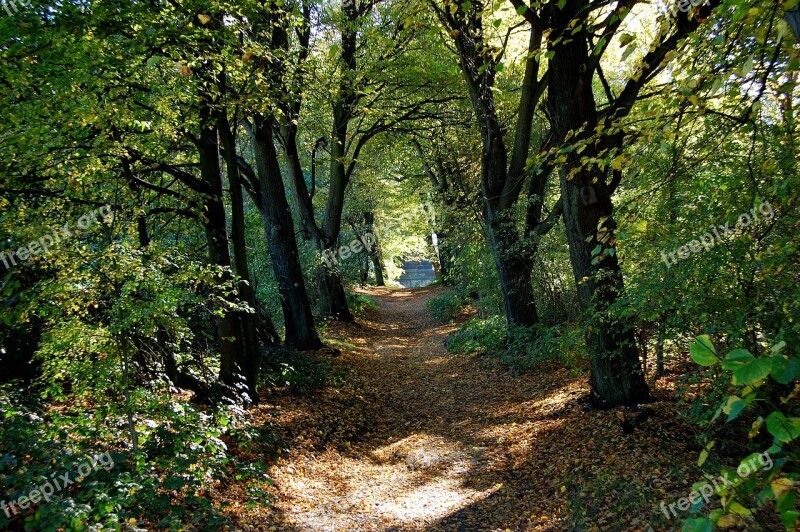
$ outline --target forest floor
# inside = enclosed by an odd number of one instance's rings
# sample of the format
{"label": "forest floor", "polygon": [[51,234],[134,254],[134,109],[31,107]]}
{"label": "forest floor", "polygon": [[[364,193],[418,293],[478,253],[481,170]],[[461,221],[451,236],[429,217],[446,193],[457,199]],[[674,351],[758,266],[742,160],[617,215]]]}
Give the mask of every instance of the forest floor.
{"label": "forest floor", "polygon": [[245,487],[236,483],[226,486],[220,502],[239,530],[619,530],[680,529],[679,520],[667,521],[659,508],[689,494],[691,484],[703,478],[693,468],[699,451],[685,427],[674,422],[677,406],[666,382],[654,392],[662,400],[647,406],[653,415],[629,435],[624,433],[620,418],[634,416],[634,412],[589,410],[581,403],[588,390],[586,380],[554,364],[515,377],[487,358],[448,354],[443,341],[460,323],[444,325],[434,321],[424,303],[441,288],[407,289],[376,288],[362,291],[378,300],[380,306],[356,325],[330,325],[325,338],[343,352],[331,364],[347,374],[341,383],[301,395],[270,391],[256,411],[255,418],[278,433],[286,450],[271,463],[274,501],[272,508],[248,507]]}

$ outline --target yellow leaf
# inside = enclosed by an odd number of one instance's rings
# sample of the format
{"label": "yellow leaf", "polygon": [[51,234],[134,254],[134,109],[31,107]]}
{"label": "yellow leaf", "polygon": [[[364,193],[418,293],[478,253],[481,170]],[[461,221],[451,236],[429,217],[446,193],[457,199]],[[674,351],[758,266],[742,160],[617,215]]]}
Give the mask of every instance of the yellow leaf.
{"label": "yellow leaf", "polygon": [[701,452],[697,463],[698,467],[703,465],[707,459],[709,455],[708,451],[704,448]]}
{"label": "yellow leaf", "polygon": [[618,170],[619,171],[623,170],[626,159],[625,155],[619,155],[611,161],[611,165],[614,170]]}
{"label": "yellow leaf", "polygon": [[740,523],[741,519],[739,516],[732,514],[724,515],[717,520],[717,527],[722,528],[726,528],[736,526]]}
{"label": "yellow leaf", "polygon": [[748,438],[751,439],[755,437],[759,431],[764,422],[764,420],[760,415],[753,423],[750,430],[748,434]]}
{"label": "yellow leaf", "polygon": [[746,515],[748,516],[753,514],[748,508],[746,508],[737,502],[734,501],[730,503],[729,509],[730,511],[740,515]]}
{"label": "yellow leaf", "polygon": [[212,19],[208,16],[204,14],[198,14],[198,18],[203,25],[205,25],[209,23]]}
{"label": "yellow leaf", "polygon": [[792,489],[793,485],[793,481],[788,478],[779,478],[771,482],[771,488],[776,498],[780,497],[783,494]]}

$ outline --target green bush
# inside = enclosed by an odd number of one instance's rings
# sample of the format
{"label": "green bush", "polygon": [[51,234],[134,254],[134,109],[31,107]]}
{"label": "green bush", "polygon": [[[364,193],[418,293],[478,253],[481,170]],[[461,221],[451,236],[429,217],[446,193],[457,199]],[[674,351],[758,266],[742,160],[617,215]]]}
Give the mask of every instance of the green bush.
{"label": "green bush", "polygon": [[[230,527],[230,521],[217,510],[208,493],[216,480],[256,472],[248,487],[252,504],[268,504],[272,501],[265,489],[271,482],[262,463],[241,463],[232,459],[227,447],[233,442],[242,447],[255,444],[264,456],[275,452],[277,444],[253,428],[246,413],[237,407],[223,406],[205,409],[189,404],[177,403],[164,389],[134,392],[139,453],[134,455],[129,443],[126,414],[119,408],[120,401],[99,402],[88,407],[81,402],[57,410],[29,402],[9,384],[0,389],[0,500],[10,503],[30,494],[34,489],[66,474],[73,483],[65,489],[56,488],[48,501],[43,500],[9,517],[0,510],[0,529],[55,530],[119,529],[121,523],[156,529],[213,529]],[[77,474],[79,468],[94,461],[95,468],[81,480]]]}
{"label": "green bush", "polygon": [[464,300],[458,293],[450,291],[430,298],[426,303],[427,308],[429,309],[436,320],[442,323],[448,323],[453,321],[462,313],[465,306]]}
{"label": "green bush", "polygon": [[264,386],[269,387],[287,387],[290,392],[295,395],[304,395],[327,386],[337,386],[344,380],[345,376],[342,372],[333,367],[330,361],[316,356],[284,349],[276,349],[271,354],[262,368],[260,377]]}
{"label": "green bush", "polygon": [[370,311],[377,309],[379,305],[374,298],[347,290],[346,293],[346,297],[349,308],[354,315],[358,317],[363,317]]}
{"label": "green bush", "polygon": [[577,327],[548,327],[541,325],[530,327],[513,327],[507,330],[505,318],[495,316],[487,319],[475,318],[467,322],[447,340],[448,352],[475,355],[487,355],[497,358],[500,363],[509,367],[516,372],[531,368],[543,362],[559,361],[571,371],[578,372],[584,369],[588,360],[585,349],[582,330]]}
{"label": "green bush", "polygon": [[[795,485],[799,483],[797,442],[800,437],[800,410],[795,399],[800,385],[800,361],[794,348],[783,341],[764,347],[757,356],[742,348],[731,349],[725,354],[717,349],[708,335],[700,335],[690,349],[690,356],[695,363],[706,368],[705,374],[721,377],[725,384],[725,393],[715,402],[707,405],[709,412],[714,412],[711,423],[724,419],[727,424],[743,417],[745,430],[749,429],[744,445],[738,448],[739,465],[720,456],[720,462],[716,461],[715,439],[708,438],[698,460],[701,466],[708,460],[712,474],[720,474],[731,481],[715,487],[714,493],[720,497],[723,507],[713,509],[703,508],[702,499],[696,502],[691,509],[707,515],[686,520],[683,530],[708,530],[736,525],[749,528],[771,522],[776,530],[778,519],[786,530],[796,530],[799,515]],[[753,459],[757,457],[763,467],[756,467]],[[696,490],[705,483],[701,481],[692,486]],[[736,426],[727,425],[729,431],[737,431]]]}
{"label": "green bush", "polygon": [[504,349],[506,322],[504,318],[497,316],[486,319],[474,318],[465,323],[462,327],[448,338],[446,343],[448,351],[452,353],[475,355],[480,355],[500,352]]}

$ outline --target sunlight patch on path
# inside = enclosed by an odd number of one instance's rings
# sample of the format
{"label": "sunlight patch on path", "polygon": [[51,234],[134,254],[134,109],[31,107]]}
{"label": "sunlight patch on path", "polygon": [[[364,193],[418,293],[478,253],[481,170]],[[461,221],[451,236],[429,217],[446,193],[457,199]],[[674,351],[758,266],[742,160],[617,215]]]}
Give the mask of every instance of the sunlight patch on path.
{"label": "sunlight patch on path", "polygon": [[317,460],[305,460],[301,470],[285,470],[291,480],[286,485],[295,496],[290,512],[290,521],[300,530],[382,530],[394,526],[415,528],[430,524],[491,495],[501,488],[503,484],[497,484],[481,490],[466,486],[465,479],[482,460],[482,449],[464,449],[457,443],[440,437],[423,434],[415,434],[404,439],[371,452],[369,459],[345,457],[334,451],[327,451]]}

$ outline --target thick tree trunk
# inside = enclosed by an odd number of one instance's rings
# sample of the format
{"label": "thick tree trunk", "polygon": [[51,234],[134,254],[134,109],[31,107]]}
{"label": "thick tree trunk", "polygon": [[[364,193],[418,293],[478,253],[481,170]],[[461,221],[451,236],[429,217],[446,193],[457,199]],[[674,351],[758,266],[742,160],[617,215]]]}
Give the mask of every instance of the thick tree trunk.
{"label": "thick tree trunk", "polygon": [[[588,318],[586,340],[591,362],[591,398],[596,407],[609,407],[634,404],[649,400],[649,391],[642,372],[632,324],[615,317],[611,309],[623,292],[623,280],[615,248],[615,223],[613,219],[613,206],[605,175],[600,169],[585,167],[582,159],[593,155],[597,145],[590,143],[581,155],[572,150],[560,172],[564,222],[574,277],[577,285],[580,306]],[[558,141],[565,142],[569,131],[578,131],[582,126],[592,135],[597,122],[596,110],[592,87],[593,70],[586,67],[591,63],[585,29],[552,47],[554,54],[550,63],[550,80],[548,90],[548,105],[553,133]],[[558,12],[557,27],[564,27],[586,7],[587,0],[570,0],[565,9]]]}
{"label": "thick tree trunk", "polygon": [[[344,156],[341,147],[332,151],[332,155],[340,158],[331,164],[331,173],[329,198],[326,210],[326,219],[323,227],[319,228],[316,223],[311,196],[306,185],[297,148],[296,132],[293,125],[286,125],[283,129],[285,150],[289,177],[292,184],[292,191],[300,213],[303,236],[311,239],[323,256],[335,255],[336,245],[340,231],[347,177],[341,158]],[[323,263],[319,268],[316,275],[320,301],[320,307],[325,316],[343,322],[352,323],[354,319],[349,309],[341,276],[335,268],[330,267]],[[346,137],[346,124],[343,133]]]}
{"label": "thick tree trunk", "polygon": [[[499,277],[505,312],[509,326],[529,326],[538,322],[531,280],[532,262],[525,250],[515,223],[514,213],[523,185],[526,180],[525,169],[530,144],[533,109],[540,93],[537,89],[538,61],[534,52],[527,60],[520,100],[520,113],[516,122],[514,146],[510,157],[504,138],[506,129],[498,116],[494,96],[495,70],[491,64],[486,64],[482,15],[473,7],[454,14],[443,10],[440,14],[452,30],[462,69],[481,134],[482,149],[481,160],[481,191],[484,203],[483,214],[488,238]],[[539,45],[541,34],[537,31],[531,31],[529,49],[533,52]]]}
{"label": "thick tree trunk", "polygon": [[286,199],[285,190],[273,141],[273,124],[271,119],[257,118],[254,133],[256,161],[256,169],[261,187],[265,233],[276,279],[281,296],[286,332],[286,343],[298,349],[305,350],[320,349],[322,345],[316,330],[310,304],[307,295],[299,255],[290,208]]}
{"label": "thick tree trunk", "polygon": [[258,332],[257,313],[257,303],[250,276],[246,243],[246,233],[242,184],[236,152],[236,143],[227,118],[224,114],[220,119],[219,124],[220,139],[225,150],[225,159],[230,189],[231,209],[231,237],[234,253],[234,260],[239,281],[238,289],[240,298],[251,308],[253,312],[241,312],[240,316],[244,331],[245,363],[244,369],[250,395],[254,404],[257,404],[259,399],[257,386],[261,360],[261,345]]}
{"label": "thick tree trunk", "polygon": [[[198,144],[201,178],[207,189],[205,196],[205,211],[206,219],[204,223],[210,263],[220,267],[227,273],[223,276],[223,281],[233,281],[229,274],[231,265],[225,210],[222,193],[222,184],[216,128],[205,128],[201,133]],[[217,331],[221,358],[220,367],[220,381],[237,390],[243,378],[243,356],[241,324],[237,312],[226,310],[216,318]]]}

